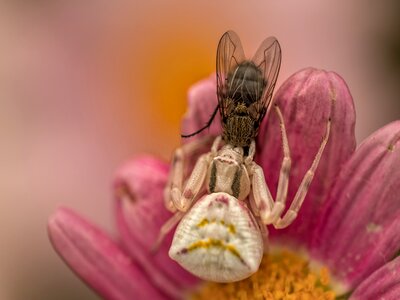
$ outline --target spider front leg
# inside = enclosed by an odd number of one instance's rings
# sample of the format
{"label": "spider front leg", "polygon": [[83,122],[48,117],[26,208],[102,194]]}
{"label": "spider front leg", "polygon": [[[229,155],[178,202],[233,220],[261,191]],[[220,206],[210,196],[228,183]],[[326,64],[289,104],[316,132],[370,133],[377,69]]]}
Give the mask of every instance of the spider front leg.
{"label": "spider front leg", "polygon": [[[185,144],[179,148],[175,151],[172,159],[169,177],[166,185],[164,189],[164,199],[166,208],[172,212],[176,212],[177,208],[173,203],[178,203],[181,197],[184,181],[184,172],[185,160],[190,156],[194,154],[210,142],[210,136]],[[214,142],[213,147],[219,147],[215,144],[220,141],[220,137],[217,137]]]}
{"label": "spider front leg", "polygon": [[[209,164],[213,156],[213,152],[209,152],[209,153],[201,155],[196,164],[187,182],[183,193],[180,192],[176,186],[173,190],[172,197],[171,204],[175,211],[174,215],[161,227],[158,237],[156,242],[152,248],[153,253],[157,251],[162,243],[165,237],[176,225],[182,218],[185,214],[185,213],[191,206],[195,197],[200,190],[204,182]],[[178,172],[182,172],[179,169]]]}
{"label": "spider front leg", "polygon": [[302,181],[288,210],[283,218],[278,218],[274,223],[274,228],[284,228],[290,225],[294,220],[297,216],[299,210],[302,205],[309,188],[322,155],[329,138],[331,126],[331,119],[329,118],[327,123],[325,135],[324,136],[318,151],[309,170],[306,173]]}
{"label": "spider front leg", "polygon": [[263,220],[268,224],[275,223],[276,221],[281,215],[284,209],[287,198],[290,171],[291,167],[291,161],[290,150],[285,126],[283,116],[278,106],[275,103],[274,107],[279,119],[282,142],[283,158],[280,171],[277,189],[276,200],[270,215]]}
{"label": "spider front leg", "polygon": [[253,192],[255,203],[262,221],[266,225],[273,224],[280,216],[284,209],[287,196],[288,187],[291,164],[290,152],[288,142],[285,125],[282,114],[278,106],[276,104],[274,107],[279,119],[283,150],[283,158],[281,166],[277,190],[276,202],[274,201],[266,182],[262,168],[253,162],[251,168]]}
{"label": "spider front leg", "polygon": [[278,229],[284,228],[290,225],[295,219],[308,191],[310,185],[330,135],[331,120],[328,119],[326,131],[318,151],[309,170],[307,171],[289,208],[282,219],[281,216],[286,204],[291,162],[290,153],[286,131],[282,114],[278,106],[275,105],[276,112],[279,118],[282,138],[283,152],[283,159],[280,172],[278,184],[276,201],[274,202],[264,178],[263,169],[254,163],[251,169],[253,180],[252,178],[254,200],[262,221],[266,225],[271,224]]}
{"label": "spider front leg", "polygon": [[211,152],[201,155],[198,160],[189,178],[186,183],[185,187],[182,194],[178,197],[172,199],[175,208],[182,212],[186,212],[192,205],[193,201],[203,185],[206,177],[208,168],[212,159],[215,155]]}
{"label": "spider front leg", "polygon": [[164,190],[164,197],[166,208],[175,213],[161,228],[156,242],[151,249],[153,253],[157,251],[165,237],[176,225],[182,218],[190,207],[195,197],[203,185],[205,177],[207,173],[207,169],[211,159],[216,155],[221,139],[219,135],[214,141],[210,152],[199,157],[182,193],[184,170],[184,158],[196,152],[207,143],[209,142],[210,137],[189,143],[176,150],[174,154],[169,179]]}

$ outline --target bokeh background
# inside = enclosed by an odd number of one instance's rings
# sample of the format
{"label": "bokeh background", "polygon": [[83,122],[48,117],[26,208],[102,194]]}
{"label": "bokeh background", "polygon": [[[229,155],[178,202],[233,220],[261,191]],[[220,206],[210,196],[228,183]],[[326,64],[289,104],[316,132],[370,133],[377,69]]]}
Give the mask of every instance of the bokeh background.
{"label": "bokeh background", "polygon": [[46,224],[48,217],[60,203],[77,209],[110,232],[114,231],[111,209],[111,181],[116,168],[131,156],[146,152],[168,159],[171,152],[179,143],[179,120],[185,110],[187,87],[214,71],[216,45],[223,32],[233,28],[241,37],[245,50],[250,56],[265,37],[271,35],[278,37],[283,50],[283,62],[277,86],[295,71],[310,66],[336,71],[347,81],[355,101],[357,113],[357,137],[359,141],[387,123],[400,117],[399,89],[400,41],[399,7],[395,1],[321,1],[317,0],[259,1],[153,1],[29,1],[15,0],[0,3],[0,177],[0,299],[20,300],[67,299],[99,299],[75,277],[54,253],[47,239]]}

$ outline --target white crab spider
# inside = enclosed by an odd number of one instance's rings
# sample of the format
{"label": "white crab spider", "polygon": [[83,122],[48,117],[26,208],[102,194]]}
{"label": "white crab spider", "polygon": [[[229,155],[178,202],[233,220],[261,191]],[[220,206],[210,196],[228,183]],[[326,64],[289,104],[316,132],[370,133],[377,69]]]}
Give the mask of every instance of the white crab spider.
{"label": "white crab spider", "polygon": [[[285,228],[293,222],[303,202],[329,137],[331,123],[330,118],[327,122],[326,132],[311,166],[304,177],[287,212],[282,216],[286,201],[291,161],[287,136],[282,114],[279,107],[275,105],[275,111],[279,118],[283,149],[283,157],[275,202],[265,181],[262,168],[253,161],[256,143],[252,141],[246,156],[242,147],[235,147],[226,143],[220,150],[221,136],[215,139],[210,152],[200,156],[188,180],[183,184],[184,158],[201,146],[204,141],[197,141],[187,144],[176,150],[173,161],[168,184],[164,192],[166,207],[176,214],[161,228],[159,241],[182,219],[176,230],[169,253],[170,257],[191,273],[205,280],[220,282],[231,282],[245,279],[258,270],[264,251],[264,244],[267,240],[267,230],[265,225],[272,225],[276,228]],[[208,193],[198,200],[198,196],[205,184]]]}

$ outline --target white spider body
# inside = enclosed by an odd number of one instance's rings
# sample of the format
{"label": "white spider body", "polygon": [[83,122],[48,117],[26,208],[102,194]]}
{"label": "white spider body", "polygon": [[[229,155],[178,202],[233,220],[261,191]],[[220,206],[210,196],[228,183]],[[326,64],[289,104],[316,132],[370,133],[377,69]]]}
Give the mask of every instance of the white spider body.
{"label": "white spider body", "polygon": [[217,137],[210,152],[200,157],[191,175],[185,184],[185,188],[179,199],[172,200],[176,206],[187,210],[204,184],[206,184],[207,194],[197,201],[183,217],[176,230],[169,253],[170,257],[191,273],[205,280],[220,282],[232,282],[246,278],[258,270],[263,255],[264,241],[258,222],[248,205],[247,199],[251,190],[251,182],[250,175],[256,164],[252,159],[254,154],[255,146],[254,141],[246,158],[242,147],[234,147],[228,144],[217,150],[221,139]]}
{"label": "white spider body", "polygon": [[[257,222],[244,201],[249,195],[251,183],[244,161],[242,147],[234,148],[230,145],[225,145],[221,150],[215,151],[216,147],[210,153],[203,155],[199,161],[204,161],[203,167],[192,174],[191,178],[204,179],[207,188],[208,194],[199,199],[183,218],[177,227],[169,253],[170,257],[175,260],[186,269],[202,279],[220,282],[229,282],[241,280],[249,276],[257,270],[261,262],[263,251],[263,240]],[[184,194],[194,197],[198,188],[186,189]],[[199,180],[196,184],[197,188],[201,184]]]}

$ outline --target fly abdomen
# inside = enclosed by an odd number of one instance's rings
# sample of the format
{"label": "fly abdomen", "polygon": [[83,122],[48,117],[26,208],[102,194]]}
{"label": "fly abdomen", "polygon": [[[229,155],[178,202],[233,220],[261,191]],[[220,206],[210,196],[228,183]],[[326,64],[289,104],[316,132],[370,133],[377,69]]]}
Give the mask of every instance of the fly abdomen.
{"label": "fly abdomen", "polygon": [[228,86],[229,84],[227,97],[237,103],[244,103],[247,107],[260,99],[263,93],[264,89],[266,85],[263,75],[259,68],[251,61],[245,61],[240,64],[237,67],[228,77]]}

